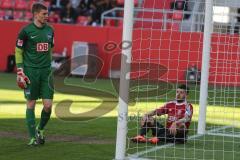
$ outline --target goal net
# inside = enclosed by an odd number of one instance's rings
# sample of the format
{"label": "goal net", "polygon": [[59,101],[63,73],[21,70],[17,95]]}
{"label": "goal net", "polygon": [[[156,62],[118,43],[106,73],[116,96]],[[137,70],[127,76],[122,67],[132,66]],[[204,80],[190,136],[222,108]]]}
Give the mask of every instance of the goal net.
{"label": "goal net", "polygon": [[[131,58],[131,78],[128,92],[129,96],[127,123],[126,146],[124,151],[126,159],[158,159],[165,160],[186,159],[190,160],[200,159],[205,160],[209,159],[214,160],[237,160],[240,155],[240,65],[240,58],[239,54],[240,48],[239,28],[238,24],[239,18],[237,15],[240,7],[240,2],[233,0],[229,1],[223,0],[219,1],[203,0],[141,0],[134,10],[134,16]],[[193,105],[193,115],[188,134],[188,140],[185,144],[181,144],[160,142],[158,144],[144,143],[133,143],[130,138],[140,135],[140,122],[141,118],[144,114],[163,106],[166,103],[175,99],[177,86],[180,84],[186,84],[191,90],[186,100]],[[165,116],[156,116],[157,121],[165,126],[167,119],[167,115]],[[213,10],[208,13],[205,8],[209,2],[208,7]],[[206,25],[205,19],[210,17],[211,22]],[[151,130],[145,138],[152,138]],[[116,150],[121,149],[116,146]]]}

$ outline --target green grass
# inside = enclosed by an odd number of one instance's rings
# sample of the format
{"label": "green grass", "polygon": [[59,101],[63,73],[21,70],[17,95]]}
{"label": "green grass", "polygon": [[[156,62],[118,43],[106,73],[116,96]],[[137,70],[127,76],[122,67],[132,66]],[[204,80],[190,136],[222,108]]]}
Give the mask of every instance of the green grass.
{"label": "green grass", "polygon": [[[142,157],[154,159],[173,160],[177,159],[178,160],[183,159],[200,160],[198,159],[205,160],[235,160],[233,159],[238,160],[238,159],[240,155],[240,146],[239,137],[238,139],[234,138],[224,138],[220,136],[205,136],[193,140],[189,140],[185,145],[182,144],[174,145],[142,155]],[[142,148],[140,147],[145,148],[151,149],[153,147],[149,145],[145,146],[140,145],[137,147]],[[134,153],[136,152],[135,150]]]}
{"label": "green grass", "polygon": [[[35,159],[33,160],[53,159],[64,160],[68,159],[73,160],[86,159],[96,159],[94,160],[110,159],[114,156],[112,152],[111,152],[114,147],[114,144],[108,145],[110,144],[83,144],[71,142],[60,142],[48,143],[41,147],[29,147],[25,145],[25,141],[11,138],[3,138],[5,139],[0,138],[1,143],[0,158],[0,159],[9,160],[14,160],[12,159],[19,160],[30,160]],[[98,156],[100,155],[105,155],[103,156]]]}
{"label": "green grass", "polygon": [[[112,95],[109,99],[103,99],[99,96],[88,97],[85,93],[75,95],[73,94],[66,94],[58,92],[55,94],[52,118],[48,124],[46,129],[46,133],[49,138],[45,146],[32,148],[25,145],[28,141],[25,123],[25,102],[22,91],[17,88],[14,74],[10,74],[0,73],[0,148],[0,158],[5,160],[12,159],[20,160],[43,159],[75,160],[79,159],[94,160],[98,159],[105,160],[113,159],[115,150],[115,137],[116,133],[117,113],[116,106],[118,98],[117,93],[117,88],[109,79],[103,79],[92,82],[85,82],[78,78],[70,78],[65,81],[68,85],[75,86],[76,88],[81,87],[92,89],[93,88],[101,92],[106,92]],[[178,145],[166,148],[142,155],[144,157],[155,159],[214,159],[233,160],[240,156],[240,143],[240,138],[216,136],[204,136],[190,141],[185,145]],[[207,128],[218,127],[226,125],[235,125],[232,128],[236,134],[240,132],[240,113],[239,88],[209,86],[209,98],[208,100],[210,104],[207,109]],[[146,112],[162,105],[167,100],[172,100],[176,92],[173,89],[160,96],[154,97],[142,98],[129,106],[129,128],[128,137],[135,136],[139,130],[138,121],[138,116]],[[198,85],[191,85],[191,91],[189,97],[189,101],[194,104],[194,115],[190,135],[196,135],[198,115],[198,98],[200,89]],[[55,115],[56,105],[66,99],[73,101],[70,111],[74,117],[64,120]],[[149,144],[133,144],[128,141],[127,150],[127,154],[132,154],[152,148],[153,146]],[[103,113],[106,111],[105,115],[98,115],[95,112],[96,117],[84,117],[86,112],[93,110],[103,102],[107,107],[100,108],[99,112]],[[41,101],[37,101],[36,112],[37,121],[39,121],[40,113],[42,108]],[[132,91],[142,89],[132,86]],[[176,85],[169,85],[171,89]],[[77,139],[71,140],[72,137]]]}

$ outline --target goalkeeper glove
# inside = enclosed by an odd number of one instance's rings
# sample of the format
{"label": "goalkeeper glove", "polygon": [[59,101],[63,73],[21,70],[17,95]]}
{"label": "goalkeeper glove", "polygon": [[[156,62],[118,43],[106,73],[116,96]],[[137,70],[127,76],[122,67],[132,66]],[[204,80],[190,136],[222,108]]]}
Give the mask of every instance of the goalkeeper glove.
{"label": "goalkeeper glove", "polygon": [[17,71],[17,84],[19,88],[23,89],[27,88],[27,84],[30,84],[30,80],[29,79],[24,73],[22,68],[18,68]]}

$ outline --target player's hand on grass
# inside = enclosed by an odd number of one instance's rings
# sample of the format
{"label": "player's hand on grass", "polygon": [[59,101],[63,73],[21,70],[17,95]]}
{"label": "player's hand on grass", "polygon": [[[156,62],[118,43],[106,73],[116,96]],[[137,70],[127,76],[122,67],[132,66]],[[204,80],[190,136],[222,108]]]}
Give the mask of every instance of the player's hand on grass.
{"label": "player's hand on grass", "polygon": [[143,116],[140,123],[140,124],[142,128],[145,124],[146,123],[151,123],[153,126],[154,120],[154,118],[153,117],[146,114],[146,115]]}
{"label": "player's hand on grass", "polygon": [[140,124],[142,128],[145,124],[148,118],[148,115],[144,115],[141,119]]}
{"label": "player's hand on grass", "polygon": [[177,126],[176,122],[173,122],[170,128],[169,129],[171,135],[176,135],[177,131]]}
{"label": "player's hand on grass", "polygon": [[23,89],[27,88],[27,84],[30,84],[30,80],[29,79],[24,73],[22,68],[18,68],[17,71],[17,83],[19,88]]}

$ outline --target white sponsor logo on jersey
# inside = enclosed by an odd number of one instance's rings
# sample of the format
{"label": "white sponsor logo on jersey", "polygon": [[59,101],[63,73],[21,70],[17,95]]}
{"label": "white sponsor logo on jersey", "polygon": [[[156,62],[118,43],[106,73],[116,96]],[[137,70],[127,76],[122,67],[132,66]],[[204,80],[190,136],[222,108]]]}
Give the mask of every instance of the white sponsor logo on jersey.
{"label": "white sponsor logo on jersey", "polygon": [[168,122],[169,121],[173,122],[177,120],[178,119],[174,116],[169,116],[168,118]]}
{"label": "white sponsor logo on jersey", "polygon": [[37,43],[37,51],[39,52],[43,52],[48,51],[48,43]]}

